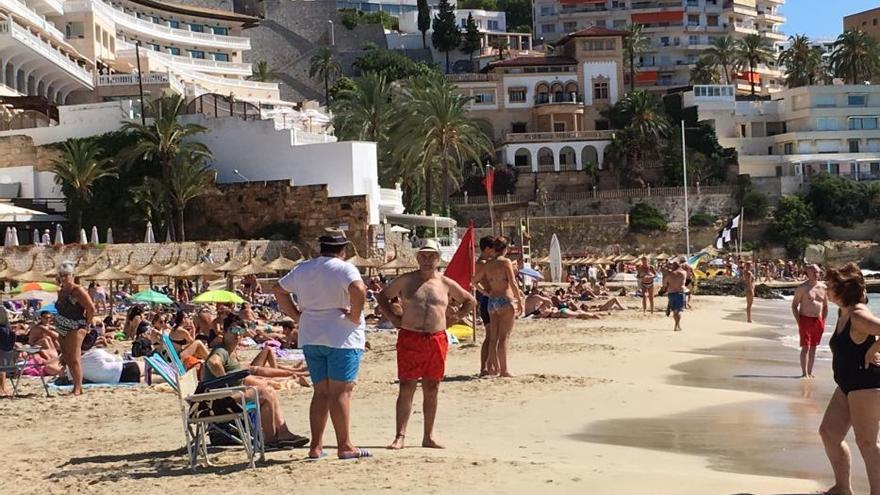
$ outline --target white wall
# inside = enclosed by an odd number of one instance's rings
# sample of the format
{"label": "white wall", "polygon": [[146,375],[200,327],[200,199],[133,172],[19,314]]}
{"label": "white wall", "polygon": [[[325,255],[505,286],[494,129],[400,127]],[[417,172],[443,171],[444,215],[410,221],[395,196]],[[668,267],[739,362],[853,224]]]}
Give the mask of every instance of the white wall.
{"label": "white wall", "polygon": [[592,78],[602,76],[609,79],[609,98],[612,105],[618,101],[619,97],[618,90],[617,63],[612,61],[606,62],[585,62],[583,66],[585,87],[581,88],[583,93],[585,106],[593,105],[593,97]]}
{"label": "white wall", "polygon": [[[577,73],[568,73],[563,75],[546,73],[548,74],[515,76],[507,75],[503,80],[503,94],[498,96],[498,98],[504,98],[506,108],[512,109],[517,108],[530,108],[534,106],[535,102],[535,95],[536,86],[541,82],[545,82],[551,84],[558,81],[564,84],[571,82],[578,84]],[[509,98],[509,88],[514,88],[517,87],[526,87],[526,102],[511,103],[506,100]]]}
{"label": "white wall", "polygon": [[0,136],[26,135],[32,137],[35,146],[61,142],[71,138],[80,138],[98,135],[113,131],[118,130],[122,123],[134,119],[130,100],[112,102],[64,106],[59,107],[59,124],[55,126],[27,129],[0,131]]}
{"label": "white wall", "polygon": [[272,121],[245,121],[232,117],[210,119],[195,115],[185,117],[184,121],[197,123],[210,129],[210,133],[199,135],[195,139],[206,144],[215,157],[211,164],[218,172],[218,182],[240,182],[244,180],[233,172],[235,168],[250,181],[279,180],[293,180],[294,185],[306,185],[327,184],[330,197],[357,195],[368,195],[370,213],[369,224],[378,224],[380,195],[378,181],[376,144],[371,142],[341,142],[292,146],[291,130],[276,130]]}
{"label": "white wall", "polygon": [[32,165],[23,165],[21,166],[4,168],[0,169],[0,183],[20,183],[19,197],[24,198],[63,198],[60,186],[56,185],[54,181],[56,175],[51,172],[45,172],[35,171]]}

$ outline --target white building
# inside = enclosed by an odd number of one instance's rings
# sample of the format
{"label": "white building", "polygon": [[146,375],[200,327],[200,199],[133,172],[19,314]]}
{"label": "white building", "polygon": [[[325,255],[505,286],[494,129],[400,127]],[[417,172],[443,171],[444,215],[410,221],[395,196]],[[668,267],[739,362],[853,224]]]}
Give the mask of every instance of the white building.
{"label": "white building", "polygon": [[817,173],[825,172],[858,180],[880,180],[880,85],[836,85],[801,87],[775,93],[769,101],[737,101],[732,86],[716,85],[698,85],[685,94],[685,106],[698,105],[699,118],[714,126],[721,146],[736,148],[739,154],[739,174],[749,174],[753,179],[780,178],[783,193],[793,192]]}

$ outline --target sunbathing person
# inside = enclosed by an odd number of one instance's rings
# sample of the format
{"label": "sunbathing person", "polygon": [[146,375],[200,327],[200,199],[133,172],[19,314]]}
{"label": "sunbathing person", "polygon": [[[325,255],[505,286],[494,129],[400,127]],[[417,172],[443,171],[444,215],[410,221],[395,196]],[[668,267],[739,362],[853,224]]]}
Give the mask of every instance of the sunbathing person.
{"label": "sunbathing person", "polygon": [[[192,320],[187,314],[179,310],[175,317],[175,325],[169,334],[170,341],[178,354],[186,370],[188,370],[204,362],[207,358],[209,354],[209,350],[203,341],[196,340],[193,335],[194,330],[192,326]],[[167,361],[169,356],[161,352]]]}
{"label": "sunbathing person", "polygon": [[[125,361],[120,357],[112,354],[102,348],[96,346],[98,339],[97,331],[90,331],[83,340],[81,361],[82,365],[83,380],[92,383],[108,384],[131,383],[139,383],[144,375],[144,363],[137,361]],[[46,374],[54,374],[56,363],[50,361],[46,366]],[[71,378],[68,370],[67,377]]]}
{"label": "sunbathing person", "polygon": [[284,340],[282,340],[282,348],[294,349],[298,348],[298,330],[295,322],[291,319],[286,319],[281,321],[280,325],[284,335]]}
{"label": "sunbathing person", "polygon": [[601,304],[596,304],[592,305],[582,304],[580,307],[581,310],[586,311],[609,311],[614,309],[623,310],[627,309],[620,301],[618,297],[614,297],[605,302]]}
{"label": "sunbathing person", "polygon": [[569,307],[563,308],[550,307],[550,308],[541,309],[535,316],[539,318],[560,319],[601,319],[601,316],[595,313],[568,308]]}
{"label": "sunbathing person", "polygon": [[41,346],[40,342],[45,340],[51,341],[52,347],[57,349],[60,344],[59,335],[54,329],[52,325],[52,317],[49,312],[44,311],[40,313],[40,318],[38,322],[30,327],[28,331],[28,345],[35,346]]}
{"label": "sunbathing person", "polygon": [[[243,382],[234,383],[230,385],[235,386],[244,384],[253,387],[257,390],[260,403],[262,430],[266,444],[271,447],[290,448],[297,448],[309,444],[309,439],[292,433],[288,428],[282,414],[277,391],[265,381],[259,379],[283,370],[274,370],[258,365],[251,365],[248,370],[253,374],[245,378]],[[246,332],[243,322],[237,315],[231,314],[224,321],[224,331],[221,346],[214,348],[209,356],[203,369],[203,381],[211,380],[242,369],[242,365],[237,358],[237,349]],[[250,388],[247,393],[249,399],[254,400],[253,392]],[[268,361],[268,356],[263,358]]]}
{"label": "sunbathing person", "polygon": [[549,309],[554,307],[552,299],[546,296],[541,290],[536,287],[533,287],[529,294],[525,299],[525,308],[524,312],[526,317],[539,315],[542,310]]}

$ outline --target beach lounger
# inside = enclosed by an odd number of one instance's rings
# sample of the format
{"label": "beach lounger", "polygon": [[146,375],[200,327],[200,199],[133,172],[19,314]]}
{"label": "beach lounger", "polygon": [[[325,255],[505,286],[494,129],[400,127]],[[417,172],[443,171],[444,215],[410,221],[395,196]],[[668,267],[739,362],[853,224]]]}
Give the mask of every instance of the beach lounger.
{"label": "beach lounger", "polygon": [[38,347],[22,346],[14,348],[12,351],[0,351],[0,372],[5,373],[12,384],[13,390],[13,397],[17,396],[21,378],[25,371],[29,369],[37,371],[45,391],[47,397],[50,395],[48,386],[45,379],[44,366],[35,364],[31,358],[42,350]]}
{"label": "beach lounger", "polygon": [[[190,466],[194,471],[198,461],[198,457],[201,453],[206,464],[211,465],[207,455],[207,436],[209,432],[224,437],[234,443],[243,446],[247,454],[250,467],[255,467],[254,457],[259,453],[261,462],[265,461],[265,447],[261,425],[258,390],[254,389],[254,401],[246,401],[245,392],[254,387],[227,387],[229,382],[241,379],[250,373],[244,371],[199,384],[194,368],[183,374],[177,371],[183,367],[167,363],[161,356],[155,354],[145,358],[150,365],[178,395],[180,401]],[[212,401],[223,401],[224,413],[218,415]],[[173,346],[169,346],[171,359],[178,358]]]}

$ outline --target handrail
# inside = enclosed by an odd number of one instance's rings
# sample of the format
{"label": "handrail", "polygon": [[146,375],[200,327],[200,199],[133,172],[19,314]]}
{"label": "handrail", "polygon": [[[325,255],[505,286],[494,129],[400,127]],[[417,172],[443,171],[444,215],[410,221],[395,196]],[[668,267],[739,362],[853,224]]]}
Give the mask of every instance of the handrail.
{"label": "handrail", "polygon": [[93,77],[91,72],[77,64],[43,40],[26,29],[17,25],[10,17],[5,23],[0,23],[0,27],[4,27],[6,29],[0,29],[0,33],[9,33],[15,39],[29,46],[41,55],[47,58],[76,78],[89,88],[93,88]]}
{"label": "handrail", "polygon": [[505,134],[505,142],[512,143],[517,143],[563,140],[593,139],[608,140],[613,139],[614,131],[606,130],[592,130],[588,131],[547,132],[517,133],[509,133]]}
{"label": "handrail", "polygon": [[208,74],[197,72],[192,72],[174,67],[172,70],[185,78],[206,82],[219,85],[226,85],[244,88],[268,90],[278,90],[278,84],[238,79],[234,79],[208,75]]}
{"label": "handrail", "polygon": [[[226,62],[208,59],[200,59],[171,54],[159,51],[146,49],[142,52],[149,57],[155,57],[167,63],[195,66],[191,70],[211,72],[211,69],[217,69],[217,72],[226,73],[230,73],[238,75],[252,75],[252,65],[247,63]],[[117,50],[117,57],[121,52],[135,49],[126,47],[124,50]]]}
{"label": "handrail", "polygon": [[43,16],[28,7],[27,4],[19,0],[0,0],[0,8],[6,8],[12,13],[21,17],[34,25],[42,31],[47,32],[60,42],[65,43],[65,39],[64,34]]}
{"label": "handrail", "polygon": [[[609,190],[590,190],[575,192],[539,193],[537,198],[533,195],[495,195],[493,201],[495,205],[536,201],[562,201],[608,199],[624,199],[654,197],[680,197],[684,195],[684,187],[650,187]],[[688,187],[688,194],[693,196],[706,195],[730,195],[734,193],[736,188],[728,185],[716,186]],[[458,205],[479,206],[489,204],[486,196],[449,197],[450,203]]]}

